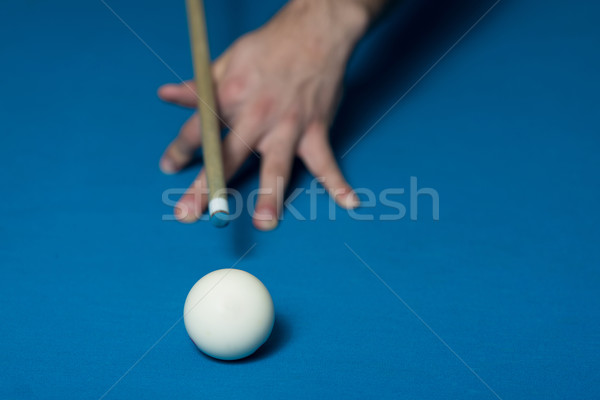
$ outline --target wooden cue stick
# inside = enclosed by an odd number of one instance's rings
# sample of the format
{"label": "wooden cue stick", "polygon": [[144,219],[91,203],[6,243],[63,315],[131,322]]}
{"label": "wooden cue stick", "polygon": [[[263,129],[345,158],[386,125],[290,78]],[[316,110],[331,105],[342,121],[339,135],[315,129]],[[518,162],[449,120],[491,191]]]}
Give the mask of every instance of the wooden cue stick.
{"label": "wooden cue stick", "polygon": [[224,226],[227,222],[228,207],[222,160],[220,130],[212,78],[210,57],[203,0],[186,0],[187,13],[194,72],[198,98],[198,111],[201,121],[203,154],[209,191],[209,212],[212,222],[218,226]]}

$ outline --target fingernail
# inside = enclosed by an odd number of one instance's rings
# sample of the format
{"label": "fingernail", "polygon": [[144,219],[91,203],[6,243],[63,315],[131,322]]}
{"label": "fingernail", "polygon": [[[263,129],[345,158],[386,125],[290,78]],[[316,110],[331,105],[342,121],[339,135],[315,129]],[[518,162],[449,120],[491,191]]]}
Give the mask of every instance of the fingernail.
{"label": "fingernail", "polygon": [[194,211],[194,207],[190,205],[183,201],[179,201],[175,206],[174,213],[176,219],[181,222],[185,223],[189,223],[196,222],[197,218]]}
{"label": "fingernail", "polygon": [[167,157],[163,157],[160,161],[159,166],[162,172],[166,174],[173,174],[177,172],[177,168],[173,160]]}
{"label": "fingernail", "polygon": [[260,230],[267,231],[275,229],[278,224],[278,220],[275,211],[268,207],[263,207],[263,208],[255,210],[253,221],[255,227]]}
{"label": "fingernail", "polygon": [[357,207],[360,205],[360,201],[355,193],[352,191],[345,196],[342,201],[345,208],[352,209]]}

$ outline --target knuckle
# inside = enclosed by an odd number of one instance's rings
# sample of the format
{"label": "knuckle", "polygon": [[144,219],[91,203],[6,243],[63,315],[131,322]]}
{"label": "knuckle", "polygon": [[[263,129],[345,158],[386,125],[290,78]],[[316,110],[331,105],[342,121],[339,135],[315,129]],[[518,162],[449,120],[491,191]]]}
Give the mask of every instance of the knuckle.
{"label": "knuckle", "polygon": [[260,121],[264,121],[268,119],[268,118],[272,113],[275,106],[275,101],[273,97],[267,94],[265,94],[258,99],[255,104],[252,111],[253,111],[255,119]]}
{"label": "knuckle", "polygon": [[283,178],[286,170],[287,169],[287,165],[284,161],[280,160],[273,160],[263,166],[263,172],[264,176],[272,177],[276,177]]}
{"label": "knuckle", "polygon": [[307,136],[314,139],[320,139],[325,136],[327,135],[327,130],[326,125],[324,122],[320,121],[314,121],[309,124],[306,133]]}
{"label": "knuckle", "polygon": [[227,104],[233,103],[239,101],[243,96],[247,87],[247,79],[242,76],[236,76],[225,79],[218,89],[219,97],[222,103]]}
{"label": "knuckle", "polygon": [[284,122],[290,125],[294,125],[294,126],[298,125],[301,120],[301,114],[302,114],[301,110],[299,106],[293,105],[295,106],[291,106],[287,112],[284,117]]}

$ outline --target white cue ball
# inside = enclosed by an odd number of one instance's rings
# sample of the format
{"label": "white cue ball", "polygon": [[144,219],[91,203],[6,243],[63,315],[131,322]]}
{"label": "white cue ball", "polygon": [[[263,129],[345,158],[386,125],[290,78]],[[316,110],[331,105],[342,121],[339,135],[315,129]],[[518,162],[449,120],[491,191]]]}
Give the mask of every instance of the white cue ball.
{"label": "white cue ball", "polygon": [[215,358],[225,360],[234,360],[246,357],[255,352],[268,338],[272,330],[274,322],[274,308],[272,299],[268,291],[261,281],[252,275],[244,271],[236,269],[220,269],[207,274],[194,285],[187,296],[184,307],[184,323],[187,331],[194,344],[204,353]]}

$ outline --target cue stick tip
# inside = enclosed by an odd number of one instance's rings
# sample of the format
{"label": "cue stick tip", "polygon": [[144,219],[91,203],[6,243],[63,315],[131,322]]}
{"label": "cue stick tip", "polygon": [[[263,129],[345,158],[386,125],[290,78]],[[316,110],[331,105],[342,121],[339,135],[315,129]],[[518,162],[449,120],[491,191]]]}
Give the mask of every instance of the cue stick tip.
{"label": "cue stick tip", "polygon": [[230,219],[228,203],[226,199],[222,197],[215,197],[209,201],[209,211],[210,219],[213,225],[220,228],[225,226],[229,224]]}

